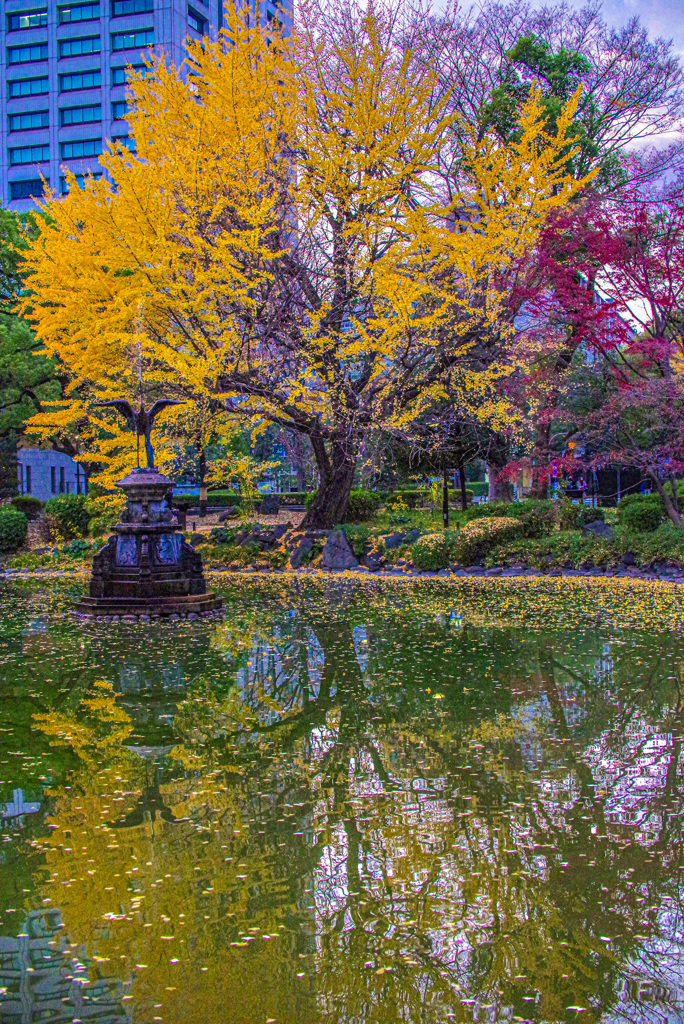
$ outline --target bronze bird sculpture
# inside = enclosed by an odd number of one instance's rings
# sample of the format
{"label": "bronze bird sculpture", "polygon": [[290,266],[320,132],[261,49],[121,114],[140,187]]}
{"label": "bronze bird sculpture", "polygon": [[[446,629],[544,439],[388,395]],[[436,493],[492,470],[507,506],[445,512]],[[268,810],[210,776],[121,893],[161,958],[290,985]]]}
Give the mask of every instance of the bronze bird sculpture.
{"label": "bronze bird sculpture", "polygon": [[114,408],[124,417],[131,429],[136,432],[138,451],[138,468],[140,464],[139,453],[139,438],[144,436],[148,468],[154,468],[154,453],[151,441],[151,433],[156,417],[164,408],[185,403],[169,399],[162,399],[155,402],[150,409],[146,411],[141,400],[139,411],[134,411],[130,403],[124,399],[118,399],[97,403],[98,407],[109,407]]}

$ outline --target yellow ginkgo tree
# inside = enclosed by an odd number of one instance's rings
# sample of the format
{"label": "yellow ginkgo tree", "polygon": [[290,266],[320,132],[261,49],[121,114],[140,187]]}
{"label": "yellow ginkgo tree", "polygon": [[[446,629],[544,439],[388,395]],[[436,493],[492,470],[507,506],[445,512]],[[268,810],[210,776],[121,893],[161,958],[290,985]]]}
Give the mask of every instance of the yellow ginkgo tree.
{"label": "yellow ginkgo tree", "polygon": [[113,142],[100,160],[107,175],[44,202],[51,218],[25,254],[32,276],[27,309],[48,352],[56,353],[73,378],[74,393],[100,399],[139,386],[133,368],[144,364],[146,387],[187,401],[218,400],[229,415],[277,424],[310,438],[321,482],[306,525],[328,527],[343,519],[361,445],[370,430],[403,428],[440,394],[444,379],[457,366],[465,400],[478,412],[497,366],[468,358],[477,338],[500,317],[502,273],[534,241],[548,214],[584,186],[566,173],[575,100],[566,105],[551,136],[540,97],[533,90],[523,112],[519,140],[506,147],[495,137],[465,137],[458,188],[447,195],[440,191],[437,165],[440,148],[452,144],[451,121],[438,102],[431,71],[417,72],[410,53],[398,46],[394,15],[377,7],[344,20],[335,39],[325,36],[304,3],[298,29],[288,39],[250,24],[246,15],[228,9],[220,40],[189,43],[185,75],[159,58],[147,77],[133,77],[129,119],[135,154]]}

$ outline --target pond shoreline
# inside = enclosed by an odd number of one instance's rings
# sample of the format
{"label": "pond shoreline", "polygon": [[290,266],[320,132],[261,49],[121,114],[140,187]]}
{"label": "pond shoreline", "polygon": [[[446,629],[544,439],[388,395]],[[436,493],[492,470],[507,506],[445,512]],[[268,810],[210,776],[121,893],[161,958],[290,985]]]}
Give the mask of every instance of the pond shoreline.
{"label": "pond shoreline", "polygon": [[[656,573],[630,567],[626,569],[551,569],[547,571],[529,568],[472,567],[434,571],[398,568],[371,570],[363,566],[342,570],[324,570],[319,568],[303,567],[296,568],[248,567],[236,569],[226,567],[204,568],[205,575],[232,576],[254,575],[291,576],[359,576],[373,578],[414,580],[423,578],[458,579],[524,579],[528,578],[545,579],[563,578],[572,579],[611,579],[684,584],[684,569],[664,569]],[[79,567],[71,569],[58,569],[40,568],[36,569],[16,568],[0,569],[0,578],[44,578],[69,577],[90,575],[90,567]]]}

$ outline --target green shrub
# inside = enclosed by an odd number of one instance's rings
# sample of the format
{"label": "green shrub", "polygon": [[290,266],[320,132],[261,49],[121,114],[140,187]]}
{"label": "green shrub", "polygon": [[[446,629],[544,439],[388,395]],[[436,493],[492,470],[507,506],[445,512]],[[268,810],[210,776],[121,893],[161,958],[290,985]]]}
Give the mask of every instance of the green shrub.
{"label": "green shrub", "polygon": [[351,548],[357,558],[361,558],[367,548],[374,546],[374,541],[371,536],[371,528],[366,524],[347,525],[344,531]]}
{"label": "green shrub", "polygon": [[570,501],[566,499],[559,502],[557,511],[559,524],[562,530],[577,530],[592,522],[605,521],[605,511],[601,508],[594,508],[581,504],[574,504]]}
{"label": "green shrub", "polygon": [[411,549],[411,558],[417,569],[428,571],[438,571],[447,567],[449,560],[447,541],[444,533],[439,534],[428,534],[419,538]]}
{"label": "green shrub", "polygon": [[0,507],[0,551],[6,552],[18,549],[23,543],[26,537],[28,525],[28,520],[26,515],[18,509],[14,508],[10,505]]}
{"label": "green shrub", "polygon": [[49,518],[52,527],[61,539],[68,540],[81,537],[88,532],[90,520],[90,512],[88,506],[88,501],[85,495],[61,495],[48,500],[44,507],[45,513]]}
{"label": "green shrub", "polygon": [[624,510],[635,504],[650,503],[654,503],[659,504],[665,514],[664,506],[660,496],[657,492],[647,493],[631,493],[622,497],[620,502],[617,506],[618,519]]}
{"label": "green shrub", "polygon": [[36,498],[26,495],[20,495],[11,499],[11,506],[25,514],[29,521],[35,520],[40,514],[43,508],[43,502]]}
{"label": "green shrub", "polygon": [[[208,491],[207,496],[207,503],[209,506],[225,508],[232,506],[240,506],[243,498],[237,492],[225,491]],[[199,495],[193,496],[181,496],[173,498],[172,504],[178,506],[182,506],[186,508],[197,507],[199,504]]]}
{"label": "green shrub", "polygon": [[298,492],[288,492],[276,493],[276,497],[280,498],[281,505],[285,506],[305,504],[309,493],[305,491]]}
{"label": "green shrub", "polygon": [[665,562],[675,563],[679,565],[684,565],[684,539],[683,532],[675,527],[673,523],[668,519],[652,531],[638,533],[626,532],[622,539],[622,546],[630,550],[636,555],[637,565],[646,567]]}
{"label": "green shrub", "polygon": [[410,509],[413,509],[420,505],[426,504],[430,498],[430,493],[427,489],[421,488],[398,488],[390,492],[381,492],[382,499],[387,504],[393,504],[400,500]]}
{"label": "green shrub", "polygon": [[81,538],[76,538],[61,547],[61,552],[71,558],[79,558],[84,556],[92,548],[92,544]]}
{"label": "green shrub", "polygon": [[509,516],[513,504],[501,501],[495,501],[475,505],[469,510],[468,515],[469,520],[482,518],[503,517]]}
{"label": "green shrub", "polygon": [[475,497],[487,497],[489,490],[489,486],[488,482],[478,481],[467,481],[467,487],[473,491]]}
{"label": "green shrub", "polygon": [[372,518],[382,502],[379,493],[363,490],[351,490],[345,522],[362,522]]}
{"label": "green shrub", "polygon": [[92,537],[101,537],[105,534],[110,532],[113,526],[119,522],[126,506],[125,496],[121,494],[96,494],[90,493],[87,499],[86,508],[90,518],[88,531]]}
{"label": "green shrub", "polygon": [[[351,490],[345,522],[354,523],[373,518],[382,501],[381,493],[364,490]],[[317,492],[306,494],[305,503],[307,510],[311,507]]]}
{"label": "green shrub", "polygon": [[548,535],[554,528],[556,521],[556,502],[538,499],[527,499],[527,500],[509,503],[499,501],[474,506],[469,510],[468,517],[470,521],[486,518],[514,518],[520,525],[522,536],[532,538]]}
{"label": "green shrub", "polygon": [[630,530],[641,532],[648,532],[656,530],[661,524],[665,513],[663,502],[658,494],[650,495],[629,495],[619,503],[617,513],[620,524]]}
{"label": "green shrub", "polygon": [[463,564],[469,564],[486,555],[491,548],[521,536],[522,532],[522,524],[516,519],[508,517],[477,518],[465,525],[458,534],[453,545],[453,553],[455,560]]}

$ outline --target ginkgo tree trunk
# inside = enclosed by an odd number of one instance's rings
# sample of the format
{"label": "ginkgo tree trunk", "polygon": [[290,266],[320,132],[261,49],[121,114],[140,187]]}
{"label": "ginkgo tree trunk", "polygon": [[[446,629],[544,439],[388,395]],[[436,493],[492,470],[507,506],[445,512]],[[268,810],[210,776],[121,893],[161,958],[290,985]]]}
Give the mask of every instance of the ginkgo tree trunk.
{"label": "ginkgo tree trunk", "polygon": [[394,429],[408,423],[439,394],[444,377],[458,365],[475,412],[495,369],[467,359],[475,339],[499,314],[500,298],[492,281],[534,241],[548,214],[583,186],[566,172],[575,100],[566,105],[551,136],[539,95],[533,90],[522,114],[520,138],[505,146],[496,137],[465,136],[461,193],[441,196],[435,167],[452,117],[435,98],[435,81],[429,69],[417,74],[411,53],[398,46],[394,13],[377,6],[344,19],[338,37],[328,39],[304,4],[298,30],[285,40],[230,9],[219,41],[188,42],[188,66],[184,75],[160,58],[149,75],[132,77],[129,122],[135,153],[113,143],[100,159],[106,175],[44,202],[49,218],[25,254],[32,276],[27,309],[47,350],[58,355],[80,390],[100,399],[140,385],[131,368],[142,360],[156,389],[183,400],[219,399],[229,415],[276,424],[310,438],[320,477],[319,490],[304,522],[309,527],[330,527],[344,519],[362,440],[374,428]]}

